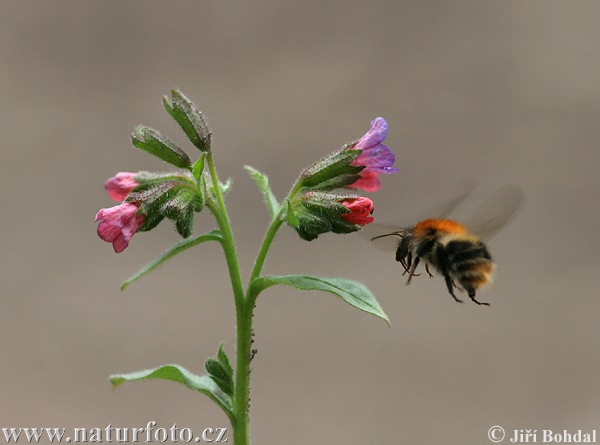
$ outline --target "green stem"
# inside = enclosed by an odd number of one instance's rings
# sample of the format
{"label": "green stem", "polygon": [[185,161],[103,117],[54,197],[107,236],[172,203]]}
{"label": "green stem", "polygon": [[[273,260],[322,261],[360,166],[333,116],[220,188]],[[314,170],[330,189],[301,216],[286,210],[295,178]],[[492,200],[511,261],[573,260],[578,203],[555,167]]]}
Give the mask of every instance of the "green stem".
{"label": "green stem", "polygon": [[240,309],[238,307],[237,330],[237,361],[234,411],[236,415],[236,426],[234,430],[234,441],[235,445],[241,444],[245,445],[249,443],[249,412],[250,390],[250,363],[252,356],[252,327],[253,313],[258,292],[251,285],[252,281],[259,276],[268,252],[276,233],[283,222],[276,215],[271,222],[264,239],[255,263],[247,290],[247,294]]}
{"label": "green stem", "polygon": [[246,296],[244,293],[239,266],[229,219],[219,185],[211,152],[207,156],[207,163],[215,192],[216,203],[206,202],[209,208],[215,216],[223,237],[222,243],[229,270],[236,306],[237,350],[235,386],[233,401],[233,410],[235,418],[232,423],[235,445],[249,445],[249,412],[250,390],[250,363],[252,355],[252,324],[254,307],[258,292],[252,288],[251,284],[253,280],[259,277],[271,245],[278,230],[283,222],[279,214],[272,219],[254,264]]}
{"label": "green stem", "polygon": [[223,237],[222,244],[228,267],[235,300],[237,329],[237,347],[236,378],[233,402],[233,410],[235,418],[232,424],[235,445],[249,445],[249,420],[248,411],[249,389],[249,366],[251,350],[252,316],[253,303],[248,314],[246,307],[240,269],[229,218],[220,188],[211,152],[207,156],[207,163],[212,181],[216,200],[216,204],[207,201],[207,206],[215,216]]}
{"label": "green stem", "polygon": [[280,215],[275,215],[266,233],[261,247],[255,262],[250,279],[249,283],[251,284],[254,279],[258,278],[261,272],[268,252],[275,236],[278,230],[284,222],[279,216]]}
{"label": "green stem", "polygon": [[211,152],[207,156],[207,162],[213,184],[214,191],[217,202],[217,208],[208,201],[207,205],[215,217],[219,226],[223,239],[222,243],[228,267],[235,300],[237,307],[241,304],[244,298],[244,293],[237,253],[235,247],[231,225],[219,185],[218,179]]}

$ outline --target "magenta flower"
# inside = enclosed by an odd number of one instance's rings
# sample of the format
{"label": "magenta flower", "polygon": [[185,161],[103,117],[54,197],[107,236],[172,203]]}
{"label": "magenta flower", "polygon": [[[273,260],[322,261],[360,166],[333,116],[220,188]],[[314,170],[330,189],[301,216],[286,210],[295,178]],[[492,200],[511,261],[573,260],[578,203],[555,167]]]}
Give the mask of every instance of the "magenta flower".
{"label": "magenta flower", "polygon": [[342,218],[353,224],[364,225],[368,224],[374,221],[374,219],[371,215],[374,209],[374,206],[372,200],[366,197],[360,197],[358,198],[350,198],[344,199],[341,203],[343,206],[350,210],[350,212],[341,214]]}
{"label": "magenta flower", "polygon": [[348,149],[358,150],[362,150],[359,156],[350,165],[366,167],[358,174],[362,177],[347,187],[354,188],[361,188],[368,192],[377,191],[380,187],[380,181],[378,177],[379,173],[388,174],[396,173],[399,169],[391,167],[395,160],[394,154],[382,143],[385,139],[387,134],[388,126],[387,122],[382,117],[378,117],[371,122],[371,127],[369,131],[353,145]]}
{"label": "magenta flower", "polygon": [[95,220],[100,222],[97,231],[100,238],[113,244],[114,251],[118,253],[122,252],[128,245],[131,238],[140,228],[144,221],[145,215],[136,215],[140,204],[131,202],[125,202],[121,204],[110,208],[101,209],[97,214]]}
{"label": "magenta flower", "polygon": [[137,187],[139,184],[134,178],[135,174],[128,172],[119,172],[116,176],[108,179],[105,183],[105,188],[112,199],[117,202],[123,202],[133,188]]}

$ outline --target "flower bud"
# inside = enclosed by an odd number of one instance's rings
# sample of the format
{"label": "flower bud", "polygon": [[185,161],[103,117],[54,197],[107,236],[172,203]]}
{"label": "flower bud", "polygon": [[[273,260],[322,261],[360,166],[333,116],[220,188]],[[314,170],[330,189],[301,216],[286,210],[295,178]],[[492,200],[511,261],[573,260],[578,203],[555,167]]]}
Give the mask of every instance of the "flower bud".
{"label": "flower bud", "polygon": [[354,195],[340,195],[314,191],[310,191],[302,194],[291,202],[289,212],[293,213],[292,218],[287,218],[288,223],[294,227],[302,239],[313,240],[323,233],[331,232],[341,234],[349,233],[360,230],[362,226],[374,221],[370,214],[373,210],[373,204],[370,199]]}
{"label": "flower bud", "polygon": [[112,243],[115,252],[120,253],[127,247],[132,236],[139,230],[143,223],[145,218],[143,214],[138,215],[139,205],[131,202],[125,202],[117,206],[101,209],[97,214],[95,220],[100,222],[97,229],[98,236],[105,241]]}
{"label": "flower bud", "polygon": [[341,202],[343,206],[350,210],[349,214],[344,212],[341,216],[348,222],[359,225],[365,225],[371,223],[375,219],[370,215],[373,213],[374,207],[373,203],[368,197],[360,197],[358,198],[349,198],[345,199]]}
{"label": "flower bud", "polygon": [[105,189],[113,200],[117,202],[121,202],[124,201],[133,188],[137,187],[139,184],[134,178],[135,174],[128,172],[120,172],[115,176],[108,179],[105,183]]}

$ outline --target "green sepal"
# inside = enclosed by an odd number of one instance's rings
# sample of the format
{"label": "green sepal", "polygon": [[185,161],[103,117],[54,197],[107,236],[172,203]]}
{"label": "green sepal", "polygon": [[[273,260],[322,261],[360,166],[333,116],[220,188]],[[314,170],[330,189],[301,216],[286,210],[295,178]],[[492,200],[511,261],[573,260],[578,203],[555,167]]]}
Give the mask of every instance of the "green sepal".
{"label": "green sepal", "polygon": [[331,190],[349,185],[355,182],[360,177],[359,172],[364,169],[364,166],[353,166],[349,164],[360,155],[361,150],[356,150],[344,148],[318,161],[307,168],[303,171],[299,179],[299,185],[304,188],[308,188],[325,191]]}
{"label": "green sepal", "polygon": [[221,232],[216,229],[205,234],[189,239],[185,239],[180,241],[167,250],[154,260],[149,263],[128,279],[122,284],[120,289],[123,291],[131,284],[147,274],[171,258],[184,251],[199,244],[209,241],[215,241],[222,242]]}
{"label": "green sepal", "polygon": [[167,112],[176,120],[192,143],[199,149],[205,152],[210,150],[211,140],[211,135],[202,114],[188,98],[180,90],[171,90],[171,100],[166,96],[163,97],[163,104]]}
{"label": "green sepal", "polygon": [[280,209],[280,206],[271,189],[269,185],[269,181],[267,176],[250,166],[247,165],[243,167],[250,175],[257,185],[259,189],[262,193],[264,197],[267,206],[271,215],[271,217],[275,217],[278,213]]}
{"label": "green sepal", "polygon": [[202,209],[204,203],[197,199],[198,196],[187,191],[182,190],[175,196],[167,201],[162,207],[162,211],[167,217],[175,222],[177,231],[182,237],[187,238],[192,235],[193,221],[193,216],[196,209]]}
{"label": "green sepal", "polygon": [[362,283],[352,280],[341,278],[336,278],[320,277],[305,275],[288,275],[286,276],[266,276],[255,279],[250,286],[250,292],[255,295],[267,288],[277,284],[281,284],[293,287],[299,290],[316,290],[328,292],[337,295],[349,304],[363,311],[374,315],[384,320],[390,325],[389,319],[370,290]]}
{"label": "green sepal", "polygon": [[296,225],[292,225],[302,239],[309,241],[316,239],[321,234],[331,232],[339,234],[346,234],[360,230],[362,226],[348,222],[340,216],[350,211],[341,202],[345,199],[356,199],[359,195],[347,195],[335,194],[313,191],[304,192],[300,192],[293,201],[292,207],[297,223]]}
{"label": "green sepal", "polygon": [[138,213],[146,216],[139,230],[144,231],[152,230],[166,217],[175,221],[176,228],[179,234],[185,238],[191,236],[193,223],[193,214],[202,210],[205,203],[205,198],[202,189],[198,187],[192,175],[188,173],[178,175],[170,174],[161,174],[139,173],[135,178],[140,184],[131,191],[127,198],[128,202],[138,202],[140,207]]}
{"label": "green sepal", "polygon": [[109,376],[111,383],[116,387],[125,382],[146,380],[153,379],[162,379],[174,381],[182,384],[189,388],[200,392],[206,395],[214,401],[227,415],[234,423],[235,417],[231,397],[223,391],[211,377],[207,375],[201,376],[195,375],[180,365],[170,364],[155,368],[126,374],[117,374]]}
{"label": "green sepal", "polygon": [[135,147],[147,152],[168,163],[177,167],[185,169],[189,169],[191,165],[191,161],[187,154],[167,138],[154,129],[141,125],[136,127],[134,132],[131,136],[132,142]]}

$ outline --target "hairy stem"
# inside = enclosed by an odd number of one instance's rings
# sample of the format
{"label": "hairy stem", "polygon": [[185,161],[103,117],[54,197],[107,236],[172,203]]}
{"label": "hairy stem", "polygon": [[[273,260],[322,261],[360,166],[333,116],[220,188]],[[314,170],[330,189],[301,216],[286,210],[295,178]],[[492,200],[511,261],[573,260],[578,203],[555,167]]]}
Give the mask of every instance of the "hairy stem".
{"label": "hairy stem", "polygon": [[235,300],[237,332],[237,351],[235,389],[233,400],[233,409],[235,418],[232,424],[235,445],[249,445],[249,417],[248,412],[249,390],[249,366],[251,350],[252,316],[253,303],[248,311],[246,307],[240,269],[229,218],[227,213],[211,153],[208,153],[207,160],[216,200],[216,205],[212,203],[206,203],[215,216],[223,237],[222,244],[228,267]]}

